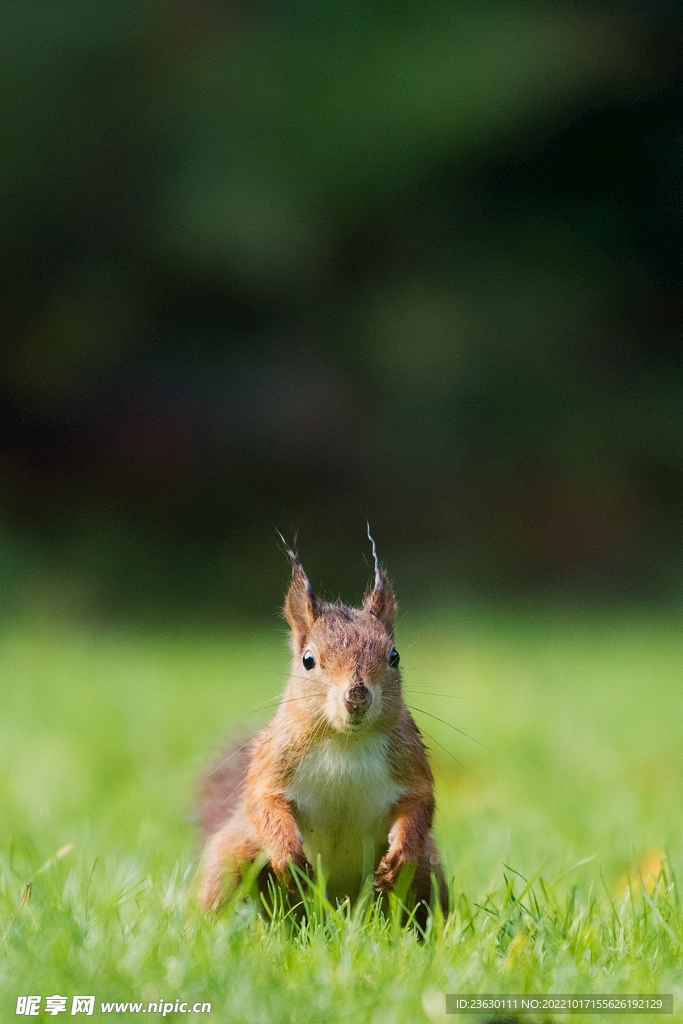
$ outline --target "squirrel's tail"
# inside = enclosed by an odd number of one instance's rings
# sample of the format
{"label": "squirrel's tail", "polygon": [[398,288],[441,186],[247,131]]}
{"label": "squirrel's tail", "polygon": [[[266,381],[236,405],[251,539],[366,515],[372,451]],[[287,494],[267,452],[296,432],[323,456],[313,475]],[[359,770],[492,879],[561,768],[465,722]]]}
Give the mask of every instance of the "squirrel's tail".
{"label": "squirrel's tail", "polygon": [[244,793],[253,737],[243,737],[224,748],[203,776],[200,782],[197,802],[196,819],[206,838],[218,831],[231,815]]}

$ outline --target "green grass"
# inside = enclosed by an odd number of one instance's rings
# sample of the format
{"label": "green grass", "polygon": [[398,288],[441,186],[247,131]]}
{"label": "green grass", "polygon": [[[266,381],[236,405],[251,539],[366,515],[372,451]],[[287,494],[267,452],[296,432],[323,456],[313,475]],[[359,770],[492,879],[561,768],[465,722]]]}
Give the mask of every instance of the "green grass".
{"label": "green grass", "polygon": [[[195,905],[197,839],[190,818],[194,784],[203,764],[232,728],[263,723],[270,711],[254,707],[279,693],[286,675],[287,654],[283,629],[223,634],[105,632],[28,620],[7,624],[0,637],[2,696],[0,731],[0,1020],[14,1020],[18,994],[93,994],[101,1001],[209,1001],[213,1011],[202,1018],[170,1013],[170,1019],[251,1022],[358,1021],[389,1022],[444,1021],[443,993],[510,991],[674,992],[676,1008],[683,997],[683,920],[675,878],[683,869],[683,717],[681,713],[683,642],[679,617],[563,618],[446,612],[398,624],[408,702],[427,711],[416,715],[432,748],[438,792],[437,835],[448,866],[454,911],[446,921],[434,920],[425,942],[365,907],[336,911],[314,892],[310,920],[304,928],[282,915],[271,923],[258,916],[254,903],[238,903],[218,921],[203,920]],[[155,1016],[96,1012],[93,1018],[154,1020]]]}

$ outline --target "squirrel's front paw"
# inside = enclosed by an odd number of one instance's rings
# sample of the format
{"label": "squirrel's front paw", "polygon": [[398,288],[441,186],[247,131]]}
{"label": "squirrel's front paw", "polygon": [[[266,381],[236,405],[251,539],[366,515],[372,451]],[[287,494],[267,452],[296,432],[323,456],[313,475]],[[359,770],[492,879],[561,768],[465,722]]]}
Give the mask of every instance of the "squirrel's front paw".
{"label": "squirrel's front paw", "polygon": [[305,874],[312,878],[312,868],[305,856],[302,849],[300,849],[284,859],[271,857],[271,866],[278,880],[284,886],[291,892],[296,892],[298,889],[291,870],[292,863]]}
{"label": "squirrel's front paw", "polygon": [[382,859],[376,869],[374,883],[376,890],[380,892],[388,892],[393,889],[404,861],[400,854],[396,851],[389,850]]}

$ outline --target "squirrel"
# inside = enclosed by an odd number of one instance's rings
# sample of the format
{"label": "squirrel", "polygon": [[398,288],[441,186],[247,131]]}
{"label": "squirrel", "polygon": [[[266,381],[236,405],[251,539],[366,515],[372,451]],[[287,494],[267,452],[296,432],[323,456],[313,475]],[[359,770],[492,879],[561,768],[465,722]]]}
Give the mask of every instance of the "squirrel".
{"label": "squirrel", "polygon": [[431,829],[435,807],[434,782],[421,733],[403,699],[399,655],[394,643],[395,596],[368,529],[374,560],[374,582],[359,609],[318,599],[296,553],[284,545],[293,571],[283,612],[291,630],[292,666],[283,697],[272,722],[251,741],[238,748],[205,777],[199,818],[206,837],[199,893],[200,906],[206,912],[218,907],[229,884],[234,889],[246,870],[264,851],[268,861],[258,880],[263,892],[263,879],[273,875],[291,892],[295,888],[291,864],[311,875],[320,855],[329,899],[357,898],[367,878],[372,875],[376,892],[391,893],[403,868],[410,879],[407,898],[417,904],[415,919],[424,924],[435,891],[445,915],[448,910],[447,888]]}

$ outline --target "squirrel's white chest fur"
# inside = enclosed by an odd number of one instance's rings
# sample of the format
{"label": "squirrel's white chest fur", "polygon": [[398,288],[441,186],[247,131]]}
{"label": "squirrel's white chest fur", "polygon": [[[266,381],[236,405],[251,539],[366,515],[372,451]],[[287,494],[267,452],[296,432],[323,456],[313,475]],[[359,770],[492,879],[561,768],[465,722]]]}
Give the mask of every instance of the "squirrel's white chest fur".
{"label": "squirrel's white chest fur", "polygon": [[304,841],[303,847],[308,860],[315,865],[317,856],[321,857],[331,897],[356,896],[365,877],[372,873],[388,844],[391,808],[404,791],[392,778],[387,752],[388,740],[386,736],[358,736],[342,734],[317,743],[302,760],[285,795],[293,803],[296,820]]}

